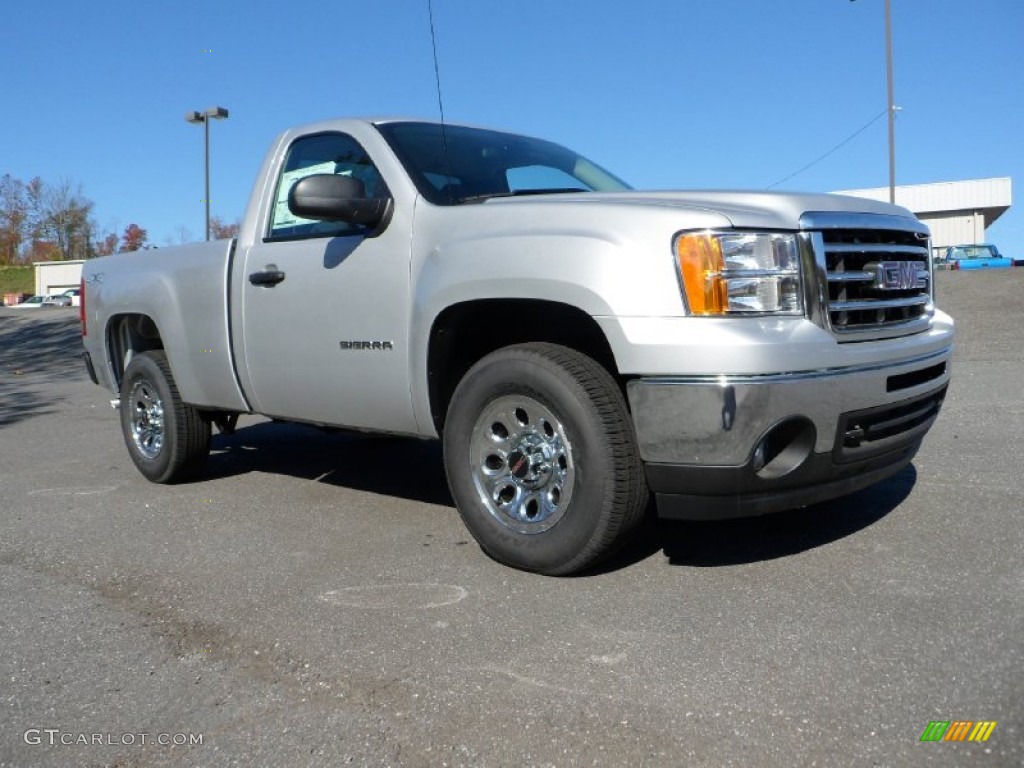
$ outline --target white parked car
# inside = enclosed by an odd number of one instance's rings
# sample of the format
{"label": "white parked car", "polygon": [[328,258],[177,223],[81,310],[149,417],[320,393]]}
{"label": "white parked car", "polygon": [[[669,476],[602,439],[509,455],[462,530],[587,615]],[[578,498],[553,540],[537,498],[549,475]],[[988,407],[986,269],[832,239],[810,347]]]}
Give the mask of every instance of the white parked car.
{"label": "white parked car", "polygon": [[12,305],[15,308],[39,308],[43,306],[47,297],[39,295],[35,295],[18,304]]}
{"label": "white parked car", "polygon": [[61,295],[69,297],[70,301],[70,306],[75,307],[80,306],[80,290],[77,286],[64,291]]}

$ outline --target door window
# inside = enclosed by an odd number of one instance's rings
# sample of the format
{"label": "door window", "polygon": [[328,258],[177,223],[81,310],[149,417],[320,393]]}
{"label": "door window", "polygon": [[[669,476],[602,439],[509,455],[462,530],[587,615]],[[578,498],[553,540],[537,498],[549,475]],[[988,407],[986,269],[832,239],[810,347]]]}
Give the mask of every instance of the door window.
{"label": "door window", "polygon": [[296,216],[288,209],[288,194],[294,184],[303,178],[316,174],[335,174],[348,176],[362,182],[366,198],[385,198],[390,196],[382,178],[366,152],[352,137],[337,132],[301,137],[291,145],[279,176],[267,239],[293,239],[311,237],[332,237],[365,231],[363,226],[342,222],[317,221]]}

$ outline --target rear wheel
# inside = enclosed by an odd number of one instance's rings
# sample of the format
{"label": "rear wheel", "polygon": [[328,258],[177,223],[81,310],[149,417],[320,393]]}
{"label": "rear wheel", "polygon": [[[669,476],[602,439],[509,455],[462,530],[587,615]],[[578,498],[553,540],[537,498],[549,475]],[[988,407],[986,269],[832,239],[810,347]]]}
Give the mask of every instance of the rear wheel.
{"label": "rear wheel", "polygon": [[186,479],[197,471],[205,461],[209,452],[211,432],[210,425],[195,407],[182,402],[176,386],[164,350],[152,350],[133,356],[126,370],[122,386],[120,417],[123,436],[133,463],[146,478],[157,483],[171,483]]}
{"label": "rear wheel", "polygon": [[466,526],[488,554],[507,565],[554,575],[563,575],[589,568],[618,549],[642,517],[648,496],[630,416],[616,382],[599,363],[572,349],[544,342],[504,347],[479,361],[463,378],[452,397],[444,430],[445,462],[450,488]]}

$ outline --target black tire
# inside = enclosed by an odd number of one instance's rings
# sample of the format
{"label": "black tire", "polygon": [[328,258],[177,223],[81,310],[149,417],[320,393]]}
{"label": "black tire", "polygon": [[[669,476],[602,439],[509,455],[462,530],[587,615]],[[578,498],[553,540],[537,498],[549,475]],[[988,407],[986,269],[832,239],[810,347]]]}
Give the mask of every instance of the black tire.
{"label": "black tire", "polygon": [[120,417],[123,436],[130,455],[135,465],[146,478],[155,483],[173,483],[189,478],[203,465],[209,453],[211,433],[210,424],[195,407],[182,402],[172,375],[164,350],[152,350],[133,356],[125,372],[121,388]]}
{"label": "black tire", "polygon": [[529,343],[501,348],[478,361],[461,380],[449,405],[443,435],[445,465],[450,489],[463,521],[478,543],[491,557],[510,566],[551,575],[567,575],[592,567],[620,547],[644,515],[648,494],[632,422],[620,390],[612,376],[596,361],[575,350],[549,343]]}

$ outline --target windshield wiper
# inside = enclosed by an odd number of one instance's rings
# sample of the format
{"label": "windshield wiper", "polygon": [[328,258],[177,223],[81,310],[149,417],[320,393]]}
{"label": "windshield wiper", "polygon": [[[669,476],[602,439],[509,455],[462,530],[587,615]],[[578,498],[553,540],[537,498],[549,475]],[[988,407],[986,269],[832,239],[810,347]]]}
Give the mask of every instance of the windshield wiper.
{"label": "windshield wiper", "polygon": [[530,189],[523,189],[511,191],[505,191],[473,195],[457,198],[459,204],[470,202],[479,202],[494,198],[550,194],[556,194],[586,192],[592,191],[584,188],[570,187],[564,188]]}

